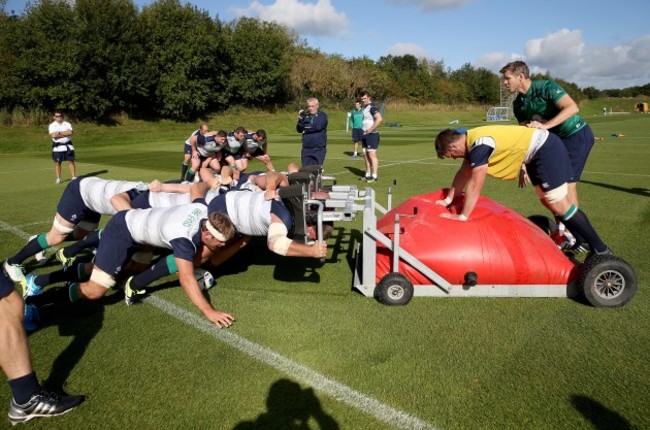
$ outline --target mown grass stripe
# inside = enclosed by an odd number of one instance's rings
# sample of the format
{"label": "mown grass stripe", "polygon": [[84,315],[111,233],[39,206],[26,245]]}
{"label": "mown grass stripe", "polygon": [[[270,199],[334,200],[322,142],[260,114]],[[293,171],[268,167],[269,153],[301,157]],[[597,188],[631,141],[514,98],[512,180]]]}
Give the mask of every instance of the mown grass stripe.
{"label": "mown grass stripe", "polygon": [[306,384],[383,422],[402,429],[425,430],[436,430],[436,428],[425,422],[400,410],[396,409],[372,397],[357,391],[322,374],[297,363],[290,359],[266,347],[246,339],[228,330],[220,329],[205,319],[156,296],[146,297],[145,302],[157,308],[171,316],[221,341],[253,358]]}

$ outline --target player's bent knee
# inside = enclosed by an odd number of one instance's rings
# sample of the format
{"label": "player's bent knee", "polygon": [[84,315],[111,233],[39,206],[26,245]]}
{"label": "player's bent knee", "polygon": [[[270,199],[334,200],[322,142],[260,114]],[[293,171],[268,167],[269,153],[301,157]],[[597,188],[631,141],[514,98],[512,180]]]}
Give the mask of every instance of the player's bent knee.
{"label": "player's bent knee", "polygon": [[564,184],[552,190],[545,192],[544,198],[549,204],[553,205],[559,203],[563,200],[568,196],[568,186],[565,182]]}
{"label": "player's bent knee", "polygon": [[[114,278],[110,275],[96,268],[92,272],[90,277],[90,281],[104,288],[103,292],[99,287],[96,290],[101,293],[100,297],[104,295],[107,289],[112,288],[116,282]],[[95,289],[91,289],[93,292]]]}
{"label": "player's bent knee", "polygon": [[[53,223],[53,229],[64,237],[73,232],[74,228],[74,226],[68,225],[66,225],[55,216]],[[52,245],[54,244],[49,244]]]}

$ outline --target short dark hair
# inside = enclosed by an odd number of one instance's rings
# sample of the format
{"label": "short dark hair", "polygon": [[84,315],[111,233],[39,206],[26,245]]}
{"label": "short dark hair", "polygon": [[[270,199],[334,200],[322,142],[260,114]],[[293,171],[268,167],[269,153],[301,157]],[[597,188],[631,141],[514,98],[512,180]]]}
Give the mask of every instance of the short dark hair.
{"label": "short dark hair", "polygon": [[461,135],[459,131],[455,129],[448,128],[441,131],[437,136],[435,140],[435,147],[438,158],[443,158],[444,153],[448,151],[451,145],[457,141]]}
{"label": "short dark hair", "polygon": [[523,74],[526,79],[530,77],[529,69],[526,63],[522,61],[514,61],[507,64],[499,70],[502,75],[506,72],[509,72],[513,74],[519,74],[519,73]]}
{"label": "short dark hair", "polygon": [[224,130],[219,130],[216,135],[220,137],[227,137],[227,132]]}
{"label": "short dark hair", "polygon": [[263,140],[265,141],[267,137],[266,131],[263,129],[259,129],[254,133],[258,136]]}

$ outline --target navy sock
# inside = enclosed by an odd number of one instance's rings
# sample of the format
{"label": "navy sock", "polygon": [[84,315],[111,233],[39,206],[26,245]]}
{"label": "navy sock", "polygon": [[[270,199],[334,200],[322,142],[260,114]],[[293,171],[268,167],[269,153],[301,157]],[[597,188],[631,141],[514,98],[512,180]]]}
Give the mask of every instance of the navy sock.
{"label": "navy sock", "polygon": [[181,177],[181,181],[183,181],[187,173],[189,166],[188,164],[184,162],[182,165]]}
{"label": "navy sock", "polygon": [[[78,283],[73,283],[68,286],[58,287],[49,289],[38,295],[30,296],[24,299],[27,304],[33,304],[39,307],[50,304],[65,304],[77,301],[78,299]],[[74,286],[74,296],[72,289]]]}
{"label": "navy sock", "polygon": [[190,168],[189,170],[188,168],[187,174],[185,180],[189,182],[193,182],[195,178],[196,172],[194,171]]}
{"label": "navy sock", "polygon": [[579,236],[583,238],[586,243],[588,243],[591,248],[597,252],[603,252],[608,248],[600,238],[588,219],[585,213],[573,205],[562,217],[564,223],[577,239]]}
{"label": "navy sock", "polygon": [[43,274],[36,276],[35,281],[36,284],[42,287],[60,282],[73,282],[86,281],[89,277],[85,271],[85,267],[86,263],[80,263],[49,273]]}
{"label": "navy sock", "polygon": [[[17,254],[12,257],[8,258],[7,261],[10,264],[20,264],[28,258],[48,248],[46,245],[45,248],[41,245],[41,241],[45,242],[44,237],[46,235],[39,235],[33,239],[28,242]],[[39,241],[39,236],[43,236],[43,240]]]}
{"label": "navy sock", "polygon": [[97,247],[99,243],[101,232],[101,230],[96,230],[91,232],[82,239],[71,245],[63,249],[63,253],[66,258],[69,258],[76,255],[81,252],[85,249],[92,247]]}
{"label": "navy sock", "polygon": [[[569,234],[570,233],[575,237],[577,245],[578,244],[582,244],[587,242],[582,236],[579,232],[576,232],[569,230]],[[563,223],[565,224],[562,217],[557,215],[555,215],[555,220],[556,224]]]}
{"label": "navy sock", "polygon": [[169,275],[173,273],[168,262],[168,258],[161,258],[156,262],[147,270],[133,277],[131,283],[131,287],[135,289],[141,289],[146,287],[157,280]]}
{"label": "navy sock", "polygon": [[64,281],[64,275],[68,269],[67,268],[61,269],[48,273],[35,276],[35,282],[38,286],[43,287],[59,282]]}
{"label": "navy sock", "polygon": [[34,371],[31,372],[31,373],[21,377],[10,380],[7,381],[12,391],[13,397],[17,404],[22,405],[28,402],[34,394],[36,394],[41,388]]}

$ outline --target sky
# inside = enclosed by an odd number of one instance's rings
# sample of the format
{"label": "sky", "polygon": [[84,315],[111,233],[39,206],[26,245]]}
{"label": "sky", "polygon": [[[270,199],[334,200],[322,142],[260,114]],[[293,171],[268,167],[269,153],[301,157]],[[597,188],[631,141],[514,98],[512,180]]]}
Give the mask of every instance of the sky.
{"label": "sky", "polygon": [[[474,68],[483,67],[496,73],[509,61],[522,60],[528,64],[532,73],[543,72],[576,84],[581,88],[620,89],[650,83],[650,0],[619,0],[599,2],[592,0],[546,0],[542,2],[489,0],[185,0],[179,1],[189,3],[223,21],[228,21],[242,17],[251,17],[282,24],[290,28],[311,47],[328,54],[339,54],[346,58],[365,57],[377,60],[382,56],[410,54],[434,61],[442,61],[446,67],[455,70],[470,62]],[[8,0],[4,10],[22,12],[25,0]],[[132,0],[141,8],[154,0]]]}

